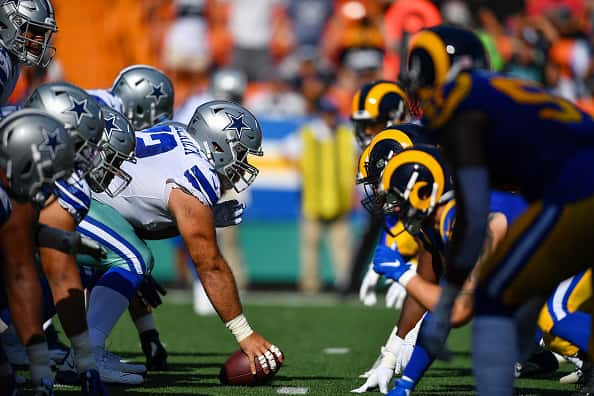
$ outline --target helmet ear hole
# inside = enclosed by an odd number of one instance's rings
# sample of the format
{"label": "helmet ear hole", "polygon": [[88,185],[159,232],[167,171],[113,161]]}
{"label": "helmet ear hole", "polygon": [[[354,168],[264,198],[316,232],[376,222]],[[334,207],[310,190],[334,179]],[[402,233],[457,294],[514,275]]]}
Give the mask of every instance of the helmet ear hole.
{"label": "helmet ear hole", "polygon": [[224,152],[224,150],[218,143],[214,142],[212,143],[214,148],[216,152]]}
{"label": "helmet ear hole", "polygon": [[144,113],[144,110],[142,106],[138,105],[136,107],[136,114],[141,115]]}
{"label": "helmet ear hole", "polygon": [[28,161],[25,165],[22,170],[22,174],[25,175],[29,174],[30,173],[33,166],[33,162],[32,161]]}

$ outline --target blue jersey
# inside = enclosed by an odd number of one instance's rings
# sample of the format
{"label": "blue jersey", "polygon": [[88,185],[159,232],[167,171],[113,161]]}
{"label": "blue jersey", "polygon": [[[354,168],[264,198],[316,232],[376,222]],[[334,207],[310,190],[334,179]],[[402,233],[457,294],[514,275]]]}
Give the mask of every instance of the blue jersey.
{"label": "blue jersey", "polygon": [[0,187],[0,225],[4,224],[8,219],[10,216],[12,208],[11,204],[11,200],[8,194],[4,189]]}
{"label": "blue jersey", "polygon": [[0,106],[4,105],[6,104],[16,85],[20,72],[20,65],[13,62],[7,50],[3,48],[0,48]]}
{"label": "blue jersey", "polygon": [[[456,213],[456,203],[454,199],[446,203],[439,220],[439,231],[435,230],[432,224],[422,228],[422,236],[425,246],[442,254],[444,253],[446,245],[450,241],[455,223]],[[520,195],[496,190],[492,190],[490,196],[490,204],[489,213],[502,213],[506,218],[508,224],[513,223],[516,218],[527,208],[527,203]]]}
{"label": "blue jersey", "polygon": [[562,202],[573,201],[594,194],[594,119],[566,100],[549,93],[537,84],[504,76],[500,74],[482,71],[462,72],[454,79],[435,91],[431,99],[423,104],[425,125],[439,137],[439,130],[455,116],[466,110],[478,110],[487,115],[486,145],[487,165],[494,186],[512,186],[518,189],[527,200],[547,199]]}
{"label": "blue jersey", "polygon": [[77,224],[81,222],[82,220],[88,213],[91,201],[91,191],[89,186],[85,179],[75,172],[66,180],[59,180],[55,182],[55,185],[59,204],[71,215]]}
{"label": "blue jersey", "polygon": [[22,109],[22,106],[14,105],[7,105],[5,106],[0,106],[0,120],[5,118],[9,115],[18,110]]}

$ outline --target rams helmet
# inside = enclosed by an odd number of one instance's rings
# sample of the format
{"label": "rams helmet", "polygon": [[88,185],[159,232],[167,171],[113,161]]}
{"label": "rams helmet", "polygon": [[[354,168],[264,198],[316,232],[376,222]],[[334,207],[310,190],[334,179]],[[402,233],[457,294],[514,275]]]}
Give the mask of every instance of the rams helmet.
{"label": "rams helmet", "polygon": [[432,89],[441,85],[461,71],[467,69],[489,69],[489,60],[485,49],[479,37],[471,31],[463,28],[443,25],[433,27],[422,30],[412,37],[407,61],[408,69],[405,78],[407,85],[407,91],[416,93],[421,97]]}
{"label": "rams helmet", "polygon": [[431,146],[420,145],[405,149],[390,159],[384,170],[379,187],[380,192],[383,196],[384,203],[383,208],[385,212],[392,214],[397,212],[406,230],[413,235],[418,234],[423,221],[432,213],[437,205],[448,202],[454,197],[453,185],[448,174],[439,150]]}
{"label": "rams helmet", "polygon": [[[374,134],[378,132],[384,127],[404,122],[409,114],[408,101],[407,97],[403,89],[399,85],[394,82],[381,80],[366,84],[357,92],[353,98],[352,105],[351,120],[354,124],[357,139],[361,147],[367,146],[370,142]],[[371,127],[377,128],[375,133],[366,130]]]}

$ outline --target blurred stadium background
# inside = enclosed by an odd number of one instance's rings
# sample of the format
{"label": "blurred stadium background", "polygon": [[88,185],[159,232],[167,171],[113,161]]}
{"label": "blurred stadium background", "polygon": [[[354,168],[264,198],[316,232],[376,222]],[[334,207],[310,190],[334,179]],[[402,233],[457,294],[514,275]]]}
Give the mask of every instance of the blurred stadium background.
{"label": "blurred stadium background", "polygon": [[[264,157],[257,164],[261,172],[249,195],[244,198],[248,205],[244,222],[239,228],[239,243],[251,287],[295,287],[299,274],[299,247],[300,185],[298,169],[284,155],[292,133],[317,112],[320,97],[329,98],[338,108],[341,116],[348,121],[352,94],[364,83],[378,78],[397,79],[408,36],[423,27],[444,21],[464,25],[478,30],[490,54],[494,69],[537,81],[593,112],[594,72],[594,0],[434,0],[100,0],[74,3],[68,0],[54,0],[59,30],[56,39],[57,57],[48,70],[28,70],[24,72],[10,101],[19,104],[37,83],[48,80],[67,80],[88,89],[109,87],[122,67],[138,63],[154,65],[164,70],[173,80],[176,91],[175,108],[183,112],[189,98],[207,94],[210,74],[222,67],[235,66],[246,72],[248,80],[244,103],[261,121],[264,134]],[[156,258],[155,275],[170,286],[187,287],[184,265],[175,266],[179,255],[176,241],[166,240],[151,243]],[[323,253],[321,276],[327,286],[332,285],[334,277],[329,254]],[[352,207],[352,229],[355,235],[367,219],[358,205]],[[350,253],[358,247],[355,242],[344,246]]]}

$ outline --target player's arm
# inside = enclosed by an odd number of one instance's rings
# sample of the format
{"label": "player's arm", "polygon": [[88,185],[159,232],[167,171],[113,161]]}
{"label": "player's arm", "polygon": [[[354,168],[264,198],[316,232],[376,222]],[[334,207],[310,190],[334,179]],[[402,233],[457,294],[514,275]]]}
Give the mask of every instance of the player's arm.
{"label": "player's arm", "polygon": [[[507,231],[507,221],[504,215],[500,213],[491,213],[489,216],[489,221],[483,248],[481,255],[471,273],[466,280],[453,306],[451,317],[451,322],[454,327],[458,327],[468,322],[473,313],[473,294],[476,287],[477,273],[480,267],[480,263],[484,261],[493,251],[500,241],[504,238]],[[428,310],[433,311],[438,303],[442,289],[439,285],[429,282],[416,274],[407,283],[405,287],[409,296],[415,299]]]}
{"label": "player's arm", "polygon": [[[274,352],[272,345],[257,333],[252,330],[242,313],[242,309],[233,275],[228,265],[222,256],[217,245],[214,221],[212,211],[209,207],[203,204],[196,198],[178,188],[173,188],[169,196],[168,206],[176,221],[179,231],[207,294],[218,314],[235,336],[243,351],[249,356],[252,373],[256,373],[254,359],[264,355],[268,358],[270,351]],[[276,364],[267,359],[271,367]],[[280,354],[276,357],[282,361]]]}
{"label": "player's arm", "polygon": [[[68,337],[73,336],[86,331],[85,306],[84,294],[79,272],[74,256],[51,248],[40,248],[39,251],[43,270],[48,280],[58,315]],[[39,222],[64,231],[74,232],[76,225],[74,219],[55,199],[51,204],[44,208],[40,214]]]}
{"label": "player's arm", "polygon": [[9,308],[14,314],[12,318],[18,333],[24,345],[34,344],[44,340],[44,336],[41,326],[41,288],[33,255],[35,250],[33,232],[37,217],[36,210],[29,204],[23,204],[12,201],[12,213],[7,221],[0,230],[0,250],[3,254],[3,270],[9,304]]}

